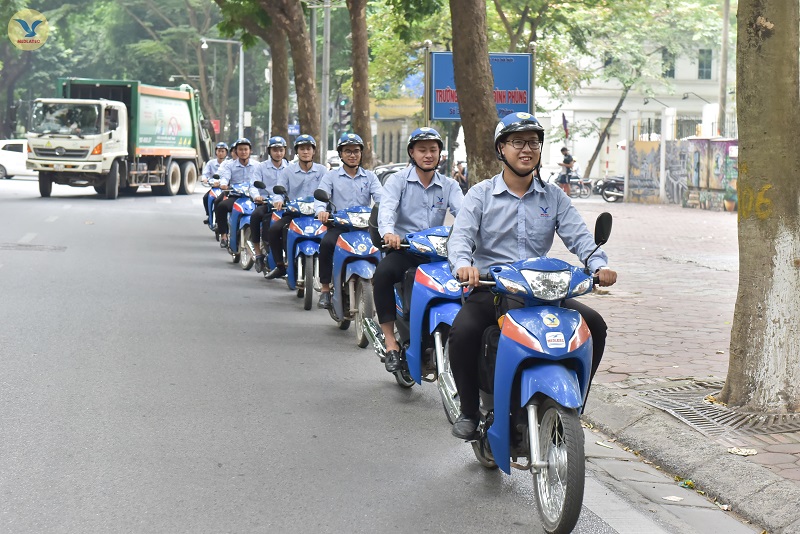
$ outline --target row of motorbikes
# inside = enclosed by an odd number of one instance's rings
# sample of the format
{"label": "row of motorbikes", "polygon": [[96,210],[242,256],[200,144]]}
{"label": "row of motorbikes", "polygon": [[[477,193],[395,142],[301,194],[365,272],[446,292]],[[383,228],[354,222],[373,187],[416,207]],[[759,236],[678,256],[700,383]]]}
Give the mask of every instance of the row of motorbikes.
{"label": "row of motorbikes", "polygon": [[[592,182],[592,179],[581,177],[575,173],[567,174],[569,186],[569,196],[572,198],[588,198],[593,194],[601,196],[607,202],[614,203],[622,200],[624,196],[624,177],[620,176],[615,176],[605,177]],[[551,171],[548,181],[553,182],[556,173]]]}
{"label": "row of motorbikes", "polygon": [[[500,468],[509,475],[511,467],[531,472],[537,507],[545,532],[559,534],[573,531],[582,507],[585,471],[583,433],[579,419],[588,392],[593,347],[588,327],[578,312],[561,307],[564,300],[591,292],[596,281],[588,270],[588,257],[580,268],[558,259],[540,257],[492,267],[481,276],[480,284],[515,304],[485,333],[479,374],[481,406],[478,436],[471,444],[477,460],[488,469]],[[326,192],[318,189],[312,197],[287,201],[284,208],[298,213],[287,228],[285,247],[288,286],[304,299],[304,309],[311,309],[313,291],[319,291],[318,268],[319,244],[329,226],[346,228],[336,243],[333,261],[332,305],[328,312],[340,330],[346,330],[353,321],[357,345],[365,349],[370,342],[382,362],[386,353],[385,338],[375,318],[371,279],[385,249],[377,228],[377,205],[336,209]],[[460,413],[458,394],[450,368],[448,335],[454,320],[471,289],[454,277],[447,259],[447,242],[451,227],[440,226],[405,235],[401,246],[429,262],[407,271],[402,281],[395,285],[396,335],[401,347],[401,368],[394,372],[396,382],[405,389],[424,382],[436,383],[448,421],[452,424]],[[227,193],[237,198],[230,216],[228,253],[244,270],[252,267],[253,247],[248,240],[250,215],[255,207],[245,188],[235,187]],[[598,247],[607,241],[611,228],[611,215],[602,213],[595,224],[595,241]],[[326,225],[314,218],[313,199],[327,203],[331,216]],[[208,202],[223,192],[213,187]],[[285,196],[286,190],[276,185],[273,193]],[[279,220],[283,211],[273,211],[271,221]],[[276,259],[269,256],[268,263],[273,268]]]}

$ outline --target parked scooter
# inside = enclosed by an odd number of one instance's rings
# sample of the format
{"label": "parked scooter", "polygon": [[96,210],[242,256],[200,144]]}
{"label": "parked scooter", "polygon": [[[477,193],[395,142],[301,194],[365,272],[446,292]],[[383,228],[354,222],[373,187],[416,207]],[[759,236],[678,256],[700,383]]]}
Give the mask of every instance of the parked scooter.
{"label": "parked scooter", "polygon": [[371,279],[380,260],[380,250],[373,245],[367,232],[370,208],[365,206],[355,206],[340,211],[331,203],[328,193],[320,188],[314,192],[314,199],[328,203],[328,211],[331,215],[326,224],[331,227],[343,227],[349,230],[338,237],[333,258],[333,275],[331,287],[331,306],[328,312],[341,330],[349,328],[351,321],[355,321],[355,333],[357,344],[360,348],[365,348],[369,342],[364,327],[363,318],[375,316]]}
{"label": "parked scooter", "polygon": [[[304,298],[304,310],[311,310],[314,290],[319,291],[319,287],[314,285],[314,281],[318,279],[318,259],[320,243],[328,228],[314,217],[314,197],[305,197],[286,202],[285,211],[296,215],[287,227],[284,241],[285,249],[287,275],[286,280],[290,290],[297,290],[297,298]],[[286,189],[280,185],[276,185],[272,191],[276,194],[283,195],[286,199]]]}
{"label": "parked scooter", "polygon": [[[452,323],[461,306],[461,287],[452,275],[447,259],[446,241],[451,227],[439,226],[406,235],[401,243],[401,247],[432,261],[406,271],[403,282],[395,285],[394,290],[397,311],[395,325],[396,335],[400,345],[402,366],[394,374],[398,385],[408,388],[423,381],[437,383],[448,420],[453,423],[459,414],[457,391],[449,367],[447,352],[447,340]],[[376,354],[383,363],[386,355],[385,337],[375,318],[369,317],[365,319],[365,329]],[[382,240],[377,230],[377,209],[373,207],[373,215],[370,220],[370,234],[374,244],[382,245]]]}
{"label": "parked scooter", "polygon": [[248,185],[238,185],[234,186],[228,193],[230,197],[236,198],[229,217],[229,239],[227,249],[234,263],[238,263],[243,270],[248,270],[253,267],[255,255],[250,242],[250,217],[256,206],[249,196]]}
{"label": "parked scooter", "polygon": [[608,177],[598,180],[595,184],[593,190],[596,194],[601,195],[605,201],[613,203],[622,200],[624,196],[624,177],[620,176],[615,176],[613,177]]}
{"label": "parked scooter", "polygon": [[[478,461],[487,468],[500,467],[507,475],[512,467],[532,472],[535,499],[544,530],[552,534],[571,533],[581,511],[585,479],[584,438],[579,416],[583,409],[589,387],[592,359],[592,339],[587,325],[578,312],[561,307],[563,300],[591,292],[594,281],[587,267],[579,268],[557,259],[542,257],[491,267],[482,284],[493,286],[493,293],[521,303],[521,307],[511,309],[497,320],[501,327],[491,326],[484,334],[484,347],[480,375],[481,414],[478,428],[479,438],[471,443]],[[598,217],[595,230],[596,249],[607,241],[611,228],[611,214],[603,213]],[[519,458],[529,458],[526,464],[517,463]]]}
{"label": "parked scooter", "polygon": [[570,172],[568,175],[570,190],[569,196],[572,198],[587,198],[591,195],[592,189],[591,179],[583,178],[576,173]]}

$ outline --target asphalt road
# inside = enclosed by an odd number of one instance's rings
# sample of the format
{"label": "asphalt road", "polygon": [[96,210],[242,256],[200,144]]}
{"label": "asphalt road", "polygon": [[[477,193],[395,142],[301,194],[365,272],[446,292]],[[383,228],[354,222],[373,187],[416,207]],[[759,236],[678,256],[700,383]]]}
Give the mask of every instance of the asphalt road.
{"label": "asphalt road", "polygon": [[[301,301],[280,281],[268,281],[231,263],[202,222],[200,195],[155,198],[145,191],[116,201],[102,200],[91,190],[54,186],[52,199],[40,199],[35,181],[17,179],[0,183],[0,481],[0,532],[540,532],[529,476],[487,471],[475,461],[470,447],[452,438],[434,384],[401,390],[369,349],[357,349],[352,331],[340,332],[322,310],[303,311]],[[583,533],[692,532],[687,525],[623,486],[596,462],[588,462],[585,508],[577,531]]]}

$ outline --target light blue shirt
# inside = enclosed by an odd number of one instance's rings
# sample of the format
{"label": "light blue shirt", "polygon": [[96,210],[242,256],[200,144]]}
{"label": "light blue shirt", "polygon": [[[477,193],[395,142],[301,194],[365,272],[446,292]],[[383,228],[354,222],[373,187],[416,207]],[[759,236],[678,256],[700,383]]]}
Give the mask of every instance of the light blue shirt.
{"label": "light blue shirt", "polygon": [[266,189],[259,189],[251,185],[250,190],[250,194],[251,198],[255,198],[259,196],[266,198],[270,198],[274,200],[280,199],[281,197],[273,193],[274,186],[278,184],[278,177],[282,170],[287,167],[286,159],[282,159],[279,167],[275,166],[271,158],[268,157],[265,161],[258,163],[255,181],[261,181],[266,185]]}
{"label": "light blue shirt", "polygon": [[[572,204],[568,196],[556,185],[547,183],[544,188],[536,178],[521,199],[510,192],[503,179],[501,173],[488,180],[482,181],[471,188],[465,197],[463,205],[453,225],[453,230],[448,242],[448,258],[454,272],[461,267],[474,266],[484,274],[491,265],[511,263],[523,259],[545,256],[550,251],[556,232],[567,248],[583,262],[596,246],[592,235],[581,216]],[[589,267],[593,271],[606,266],[608,258],[601,248],[589,259]]]}
{"label": "light blue shirt", "polygon": [[[355,206],[370,206],[370,197],[375,202],[380,202],[382,188],[379,180],[375,174],[371,171],[358,167],[355,178],[345,172],[344,166],[326,172],[320,181],[319,188],[325,190],[330,196],[331,202],[335,205],[337,210],[341,210]],[[315,213],[326,211],[326,204],[315,200]]]}
{"label": "light blue shirt", "polygon": [[257,165],[249,158],[245,166],[237,159],[221,165],[218,171],[220,178],[220,185],[226,185],[230,186],[239,185],[244,185],[249,187],[252,182],[257,179],[256,174]]}
{"label": "light blue shirt", "polygon": [[384,185],[378,216],[378,228],[381,236],[391,233],[403,237],[407,234],[436,226],[443,226],[448,207],[454,216],[458,214],[463,202],[463,194],[457,182],[436,172],[427,189],[421,182],[415,166],[410,166],[389,176]]}
{"label": "light blue shirt", "polygon": [[292,200],[305,197],[313,196],[314,191],[318,188],[321,179],[327,171],[326,167],[317,163],[313,163],[309,171],[304,171],[298,162],[288,165],[280,174],[278,178],[278,184],[286,188],[288,198]]}
{"label": "light blue shirt", "polygon": [[[216,159],[207,161],[203,170],[203,177],[208,180],[212,180],[214,174],[218,174],[219,169],[222,163]],[[223,159],[223,163],[227,160]]]}

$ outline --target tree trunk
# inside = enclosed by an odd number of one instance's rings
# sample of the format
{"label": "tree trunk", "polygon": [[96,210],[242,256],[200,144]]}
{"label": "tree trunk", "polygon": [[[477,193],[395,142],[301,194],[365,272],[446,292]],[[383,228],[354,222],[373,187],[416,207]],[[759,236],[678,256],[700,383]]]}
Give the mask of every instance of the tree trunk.
{"label": "tree trunk", "polygon": [[471,31],[456,31],[453,36],[453,64],[461,118],[468,160],[469,180],[471,185],[491,177],[500,171],[494,148],[493,135],[498,119],[493,93],[494,83],[488,55],[488,50],[485,0],[450,0],[451,21],[453,28],[469,28]]}
{"label": "tree trunk", "polygon": [[800,110],[798,61],[800,4],[783,0],[739,0],[737,55],[737,107],[739,130],[738,190],[739,282],[731,338],[728,376],[721,397],[723,401],[749,411],[773,413],[800,411],[800,264],[800,163],[796,155],[796,140],[800,135]]}
{"label": "tree trunk", "polygon": [[603,146],[605,139],[609,138],[609,133],[612,126],[618,115],[622,105],[624,102],[630,89],[630,86],[625,86],[616,106],[612,113],[612,115],[602,132],[600,136],[594,152],[586,166],[584,174],[584,179],[589,177],[593,166]]}
{"label": "tree trunk", "polygon": [[372,168],[372,156],[373,148],[370,111],[368,66],[369,62],[367,24],[366,26],[366,0],[347,0],[347,5],[350,17],[352,41],[353,80],[353,104],[352,111],[353,131],[361,136],[365,144],[362,160],[362,166],[366,168]]}
{"label": "tree trunk", "polygon": [[269,128],[273,135],[280,135],[288,139],[289,109],[289,60],[288,47],[286,34],[283,29],[274,24],[265,36],[269,47],[272,60],[272,79],[271,90],[272,122]]}
{"label": "tree trunk", "polygon": [[313,59],[311,55],[311,46],[309,33],[302,8],[298,0],[260,0],[259,4],[270,16],[274,22],[281,27],[286,34],[290,44],[295,76],[295,88],[298,105],[298,112],[301,131],[309,134],[322,141],[319,146],[326,146],[320,132],[320,116],[313,72]]}

